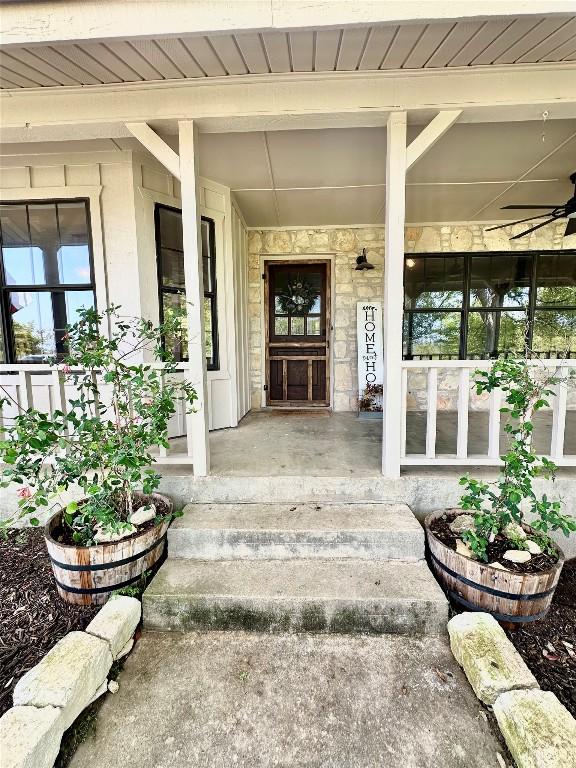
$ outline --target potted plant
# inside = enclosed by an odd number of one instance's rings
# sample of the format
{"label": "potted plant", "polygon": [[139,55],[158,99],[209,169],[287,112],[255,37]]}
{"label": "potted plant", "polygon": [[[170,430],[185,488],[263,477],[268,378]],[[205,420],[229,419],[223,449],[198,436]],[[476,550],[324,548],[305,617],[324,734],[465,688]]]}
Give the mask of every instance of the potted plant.
{"label": "potted plant", "polygon": [[[33,525],[40,525],[40,517],[49,517],[45,527],[45,537],[59,593],[68,603],[102,604],[112,591],[137,581],[143,573],[159,562],[164,549],[166,531],[173,516],[172,501],[156,492],[161,478],[153,468],[153,446],[168,446],[168,423],[180,401],[189,410],[197,396],[191,384],[176,378],[176,365],[164,350],[163,340],[181,333],[182,318],[175,316],[159,327],[141,318],[128,318],[119,314],[119,306],[99,314],[95,309],[80,309],[78,322],[69,327],[64,339],[68,350],[60,369],[60,387],[72,392],[62,409],[48,413],[32,408],[18,411],[11,423],[4,426],[5,438],[0,444],[0,457],[6,465],[2,473],[2,487],[18,484],[19,510],[15,518],[3,521],[4,528],[23,518]],[[19,405],[5,392],[0,401],[2,407]]]}
{"label": "potted plant", "polygon": [[555,385],[563,383],[557,374],[525,360],[497,360],[488,371],[477,370],[475,374],[476,392],[480,394],[500,389],[505,397],[505,406],[500,409],[506,420],[504,428],[509,440],[508,450],[501,458],[503,465],[497,481],[492,483],[466,476],[459,480],[465,491],[458,508],[431,513],[425,521],[430,556],[435,573],[453,600],[467,609],[489,611],[501,622],[511,625],[539,619],[546,615],[564,562],[563,553],[550,536],[549,532],[561,530],[566,536],[576,529],[576,519],[563,513],[561,502],[536,493],[532,483],[537,476],[554,480],[556,467],[547,457],[537,455],[532,447],[533,414],[548,406]]}
{"label": "potted plant", "polygon": [[358,400],[359,414],[359,419],[375,419],[382,418],[383,399],[383,384],[374,384],[368,383],[362,392],[361,390]]}

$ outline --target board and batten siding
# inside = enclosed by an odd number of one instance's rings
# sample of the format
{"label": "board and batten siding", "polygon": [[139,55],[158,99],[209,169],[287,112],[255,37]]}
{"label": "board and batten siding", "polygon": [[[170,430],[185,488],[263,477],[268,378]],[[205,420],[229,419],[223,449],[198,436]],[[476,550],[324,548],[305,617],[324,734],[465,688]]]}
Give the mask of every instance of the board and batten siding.
{"label": "board and batten siding", "polygon": [[[180,183],[148,154],[126,150],[110,151],[71,152],[11,155],[2,157],[0,163],[0,200],[13,202],[84,198],[89,200],[97,302],[99,309],[112,304],[120,305],[126,314],[147,317],[157,323],[159,314],[154,215],[155,204],[160,203],[177,208],[181,208]],[[245,413],[248,371],[246,357],[238,366],[237,356],[245,352],[247,344],[247,328],[243,343],[236,338],[235,326],[242,323],[240,309],[236,309],[236,301],[246,303],[246,229],[240,213],[233,208],[229,189],[202,178],[200,196],[201,214],[214,219],[216,233],[218,310],[220,370],[208,372],[208,408],[210,429],[236,426],[239,417]],[[171,435],[183,434],[185,430],[184,414],[178,414],[171,425]]]}
{"label": "board and batten siding", "polygon": [[234,270],[235,329],[237,408],[237,419],[240,420],[250,409],[249,330],[248,299],[248,234],[242,213],[232,200],[231,211],[232,239]]}
{"label": "board and batten siding", "polygon": [[[246,235],[244,223],[240,219],[240,228],[234,227],[234,216],[238,217],[238,212],[233,209],[229,188],[201,177],[200,182],[200,214],[215,220],[217,306],[219,350],[219,370],[207,371],[209,430],[236,426],[238,422],[237,372],[238,368],[235,334],[236,310],[235,282],[242,276],[236,264],[237,254],[246,253]],[[174,208],[181,208],[180,183],[160,164],[149,156],[134,152],[133,157],[133,176],[134,206],[139,259],[138,268],[142,314],[158,322],[159,316],[154,211],[156,202]],[[185,435],[185,420],[183,412],[175,416],[170,434]]]}

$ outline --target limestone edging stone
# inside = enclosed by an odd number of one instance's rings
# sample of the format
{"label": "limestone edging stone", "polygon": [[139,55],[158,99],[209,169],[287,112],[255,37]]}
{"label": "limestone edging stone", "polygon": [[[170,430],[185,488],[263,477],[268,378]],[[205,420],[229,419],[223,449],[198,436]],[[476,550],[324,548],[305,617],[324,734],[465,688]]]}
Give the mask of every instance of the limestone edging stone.
{"label": "limestone edging stone", "polygon": [[501,732],[518,768],[576,768],[576,721],[552,692],[540,690],[537,682],[502,629],[489,613],[476,612],[459,614],[447,622],[452,652],[464,671],[478,698],[492,707]]}
{"label": "limestone edging stone", "polygon": [[452,652],[465,673],[477,697],[485,704],[492,706],[501,693],[515,689],[539,688],[538,683],[498,623],[490,614],[479,612],[458,614],[447,623]]}
{"label": "limestone edging stone", "polygon": [[61,708],[65,729],[69,726],[85,707],[105,679],[112,664],[112,658],[107,642],[82,632],[71,632],[59,641],[38,664],[26,673],[15,686],[13,699],[15,705],[42,707],[54,706]]}
{"label": "limestone edging stone", "polygon": [[141,602],[135,598],[127,596],[112,596],[96,615],[86,628],[85,632],[107,642],[114,659],[118,657],[133,635],[140,620],[141,614]]}
{"label": "limestone edging stone", "polygon": [[552,692],[537,690],[516,690],[503,693],[497,698],[493,708],[499,727],[518,768],[576,768],[576,721]]}
{"label": "limestone edging stone", "polygon": [[62,735],[84,709],[108,689],[107,677],[114,660],[127,654],[133,646],[133,635],[141,617],[141,603],[134,598],[122,595],[109,599],[84,632],[71,632],[59,641],[38,664],[26,673],[15,686],[13,699],[14,705],[0,719],[0,763],[3,768],[52,768],[59,751]]}
{"label": "limestone edging stone", "polygon": [[32,706],[15,706],[7,711],[0,719],[0,763],[3,768],[51,768],[58,754],[61,739],[64,730],[61,717],[61,709],[49,706],[40,708]]}

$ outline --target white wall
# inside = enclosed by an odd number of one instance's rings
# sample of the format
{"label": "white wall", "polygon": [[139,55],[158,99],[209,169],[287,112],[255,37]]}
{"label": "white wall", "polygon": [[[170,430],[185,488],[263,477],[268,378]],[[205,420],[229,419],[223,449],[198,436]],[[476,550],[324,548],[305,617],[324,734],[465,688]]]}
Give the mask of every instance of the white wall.
{"label": "white wall", "polygon": [[[96,280],[97,303],[100,310],[110,303],[119,304],[125,314],[140,315],[157,323],[159,314],[154,217],[155,202],[181,208],[180,185],[155,159],[145,153],[122,151],[47,153],[44,146],[42,154],[6,155],[0,161],[0,199],[10,201],[85,197],[89,199]],[[208,405],[210,430],[237,425],[239,389],[245,394],[239,408],[242,416],[246,411],[245,389],[239,384],[247,378],[246,363],[242,363],[238,373],[237,354],[244,352],[245,344],[235,338],[235,322],[241,322],[235,302],[245,300],[246,266],[246,230],[238,211],[233,211],[229,188],[201,179],[201,213],[215,220],[217,261],[217,293],[219,333],[220,371],[208,371]],[[183,434],[185,421],[181,415],[172,426],[171,434]]]}
{"label": "white wall", "polygon": [[249,318],[248,295],[248,234],[242,214],[236,203],[232,200],[231,213],[232,246],[234,270],[234,289],[235,311],[234,316],[237,370],[236,375],[237,409],[237,417],[239,421],[251,408],[250,387],[249,352]]}

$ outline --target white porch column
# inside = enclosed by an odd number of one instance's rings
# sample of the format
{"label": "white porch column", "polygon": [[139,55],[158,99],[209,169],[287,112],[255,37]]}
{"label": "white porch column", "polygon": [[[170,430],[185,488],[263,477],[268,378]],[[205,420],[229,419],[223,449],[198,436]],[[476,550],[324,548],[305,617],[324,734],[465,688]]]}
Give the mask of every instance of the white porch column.
{"label": "white porch column", "polygon": [[385,235],[385,268],[384,273],[383,334],[384,347],[383,358],[384,372],[382,466],[384,477],[395,479],[400,477],[400,463],[402,432],[402,379],[401,374],[402,352],[404,235],[405,211],[406,142],[406,112],[395,112],[390,114],[387,124]]}
{"label": "white porch column", "polygon": [[193,471],[195,476],[204,476],[208,474],[210,464],[208,424],[206,359],[204,345],[204,328],[203,305],[204,289],[200,221],[200,210],[197,155],[197,130],[193,121],[179,121],[179,147],[182,211],[185,286],[187,305],[189,368],[190,381],[196,389],[199,398],[195,403],[195,412],[187,416],[187,431],[188,453],[193,457]]}

